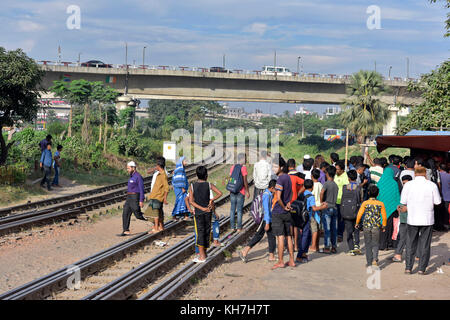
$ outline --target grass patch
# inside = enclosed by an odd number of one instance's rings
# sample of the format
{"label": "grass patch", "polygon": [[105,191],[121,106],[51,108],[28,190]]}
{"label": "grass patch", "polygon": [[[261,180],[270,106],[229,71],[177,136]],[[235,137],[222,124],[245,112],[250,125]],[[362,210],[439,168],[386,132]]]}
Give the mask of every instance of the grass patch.
{"label": "grass patch", "polygon": [[101,186],[105,185],[118,183],[126,181],[128,177],[125,171],[114,169],[93,169],[89,171],[82,169],[75,170],[74,168],[66,168],[62,167],[60,174],[60,176],[71,180],[78,184],[82,184],[96,186]]}
{"label": "grass patch", "polygon": [[23,185],[0,185],[0,205],[5,206],[10,206],[21,200],[26,200],[29,198],[27,197],[43,195],[47,194],[47,191],[39,186],[39,184],[35,185],[30,185],[27,184]]}

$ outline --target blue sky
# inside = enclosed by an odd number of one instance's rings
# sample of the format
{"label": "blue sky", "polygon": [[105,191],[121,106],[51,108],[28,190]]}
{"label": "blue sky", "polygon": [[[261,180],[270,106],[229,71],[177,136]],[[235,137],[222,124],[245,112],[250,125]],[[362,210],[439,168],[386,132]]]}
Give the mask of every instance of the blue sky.
{"label": "blue sky", "polygon": [[[198,0],[180,1],[168,0],[126,1],[96,0],[86,1],[2,0],[2,9],[0,13],[0,45],[9,49],[23,48],[28,55],[37,60],[57,60],[57,47],[61,45],[63,61],[76,61],[80,52],[82,61],[97,59],[117,65],[125,62],[124,42],[129,42],[129,63],[136,59],[136,64],[142,64],[142,47],[146,46],[146,64],[199,67],[222,66],[222,55],[226,54],[226,66],[231,69],[260,70],[263,65],[273,64],[273,52],[277,49],[277,64],[286,66],[295,71],[297,67],[297,57],[302,56],[301,64],[304,72],[313,72],[327,74],[350,74],[361,69],[373,69],[375,60],[378,71],[387,76],[388,70],[392,65],[392,76],[406,77],[406,56],[410,61],[410,76],[417,77],[422,73],[428,72],[449,57],[449,39],[443,38],[446,11],[443,7],[444,2],[431,5],[428,0],[394,1],[336,0],[278,0]],[[68,30],[65,22],[69,16],[66,12],[68,5],[79,5],[81,12],[81,29]],[[369,30],[365,24],[370,15],[366,11],[371,4],[380,7],[381,29]]]}

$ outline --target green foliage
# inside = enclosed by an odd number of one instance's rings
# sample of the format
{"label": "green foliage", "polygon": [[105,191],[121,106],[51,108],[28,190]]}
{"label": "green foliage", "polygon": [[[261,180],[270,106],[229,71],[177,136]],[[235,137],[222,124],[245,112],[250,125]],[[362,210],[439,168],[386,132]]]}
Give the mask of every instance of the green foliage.
{"label": "green foliage", "polygon": [[[447,20],[445,21],[446,27],[446,32],[444,36],[445,37],[450,37],[450,12],[448,13],[447,14]],[[447,3],[443,6],[448,9],[450,8],[450,0],[444,0],[442,1]],[[435,3],[438,1],[436,0],[430,0],[430,3]]]}
{"label": "green foliage", "polygon": [[[19,121],[28,122],[33,121],[40,106],[39,99],[39,91],[44,73],[32,58],[30,58],[20,49],[12,51],[7,51],[2,47],[0,48],[0,130],[5,126],[12,126],[19,123]],[[9,148],[13,145],[10,143],[6,144],[2,134],[0,134],[0,164],[4,164],[7,159]]]}
{"label": "green foliage", "polygon": [[412,129],[427,130],[446,129],[450,128],[450,68],[450,60],[447,60],[436,69],[427,74],[423,75],[418,83],[409,82],[408,89],[411,91],[422,91],[421,97],[425,100],[422,104],[411,108],[411,112],[407,117],[404,122],[401,122],[397,131],[400,135],[408,132]]}
{"label": "green foliage", "polygon": [[391,90],[384,86],[382,77],[378,72],[362,70],[352,75],[351,83],[347,88],[348,98],[344,101],[343,106],[345,108],[340,117],[344,126],[348,127],[349,131],[360,137],[365,137],[378,134],[382,131],[390,116],[388,106],[379,100],[379,96]]}
{"label": "green foliage", "polygon": [[[172,130],[180,128],[184,128],[190,131],[193,130],[194,121],[200,120],[204,121],[205,113],[210,113],[214,115],[221,113],[223,109],[221,105],[216,102],[208,101],[178,100],[151,100],[148,102],[149,110],[149,118],[152,120],[146,123],[154,128],[163,127],[163,133],[165,137],[169,137]],[[173,117],[178,121],[173,121]]]}
{"label": "green foliage", "polygon": [[127,129],[131,128],[133,119],[135,114],[135,110],[134,107],[127,107],[127,108],[120,110],[118,118],[118,123],[120,127],[126,127]]}
{"label": "green foliage", "polygon": [[47,132],[54,137],[61,135],[66,129],[67,131],[67,124],[57,121],[53,122],[52,122],[47,125]]}
{"label": "green foliage", "polygon": [[34,160],[39,160],[41,154],[40,149],[38,144],[41,140],[45,138],[47,132],[41,131],[37,131],[30,127],[24,129],[13,136],[13,140],[14,144],[10,151],[7,163],[12,164],[18,164],[23,165],[30,169],[34,164]]}

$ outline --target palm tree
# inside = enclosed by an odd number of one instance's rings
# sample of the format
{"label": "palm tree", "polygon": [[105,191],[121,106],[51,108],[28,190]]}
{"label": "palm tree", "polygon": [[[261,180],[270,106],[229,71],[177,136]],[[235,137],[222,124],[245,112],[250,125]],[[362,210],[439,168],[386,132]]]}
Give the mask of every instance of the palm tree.
{"label": "palm tree", "polygon": [[341,114],[341,120],[347,129],[347,137],[349,131],[355,134],[360,142],[365,141],[369,136],[378,134],[382,132],[384,126],[390,118],[389,106],[379,100],[380,96],[390,91],[390,88],[384,85],[382,77],[379,73],[372,71],[361,70],[352,75],[351,82],[347,87],[347,92],[348,96],[344,101],[342,105],[344,110]]}

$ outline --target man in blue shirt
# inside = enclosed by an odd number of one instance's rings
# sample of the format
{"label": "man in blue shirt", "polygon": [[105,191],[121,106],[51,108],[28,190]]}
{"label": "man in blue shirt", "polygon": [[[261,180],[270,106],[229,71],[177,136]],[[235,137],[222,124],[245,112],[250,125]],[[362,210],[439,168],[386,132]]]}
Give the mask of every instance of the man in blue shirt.
{"label": "man in blue shirt", "polygon": [[127,164],[127,171],[130,176],[128,183],[127,198],[123,209],[123,213],[122,217],[123,221],[123,232],[118,236],[125,236],[130,235],[129,227],[131,218],[132,212],[138,220],[142,220],[147,221],[147,220],[143,215],[141,211],[145,198],[144,182],[142,176],[137,172],[135,163],[136,162],[132,161]]}
{"label": "man in blue shirt", "polygon": [[247,262],[247,256],[249,252],[256,244],[260,242],[266,232],[269,246],[269,261],[276,261],[274,254],[275,254],[276,244],[276,239],[272,232],[271,228],[272,214],[272,204],[273,196],[275,192],[276,180],[272,179],[269,183],[268,188],[266,188],[262,196],[262,201],[264,212],[264,217],[259,225],[255,234],[249,241],[247,246],[240,251],[239,250],[239,255],[242,261]]}
{"label": "man in blue shirt", "polygon": [[327,203],[323,202],[321,206],[316,206],[315,198],[312,193],[314,184],[313,180],[307,179],[304,183],[305,192],[304,193],[306,206],[309,213],[309,219],[307,223],[302,230],[301,242],[299,248],[296,260],[298,262],[308,262],[308,258],[307,254],[309,247],[311,243],[311,236],[310,221],[313,217],[318,221],[320,221],[320,217],[317,213],[327,208]]}
{"label": "man in blue shirt", "polygon": [[42,188],[43,186],[44,188],[44,184],[47,183],[47,188],[50,192],[52,190],[50,184],[50,180],[52,161],[52,156],[51,147],[52,143],[48,142],[46,146],[46,149],[44,149],[41,155],[40,163],[40,167],[43,168],[44,172],[44,176],[40,184]]}

